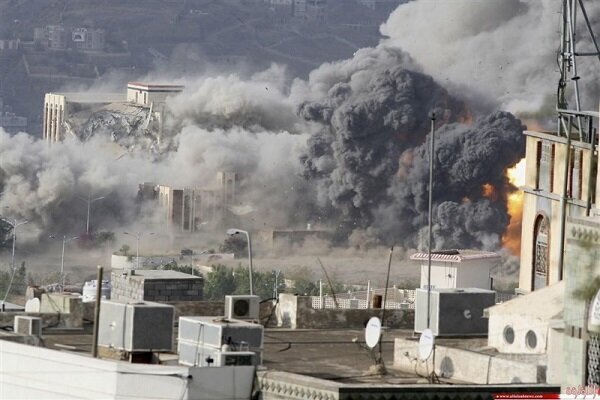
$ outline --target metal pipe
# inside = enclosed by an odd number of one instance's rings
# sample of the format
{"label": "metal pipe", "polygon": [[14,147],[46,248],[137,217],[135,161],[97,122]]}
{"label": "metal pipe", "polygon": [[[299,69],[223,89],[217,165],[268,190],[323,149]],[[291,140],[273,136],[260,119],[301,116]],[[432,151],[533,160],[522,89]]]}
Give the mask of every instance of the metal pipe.
{"label": "metal pipe", "polygon": [[15,219],[12,221],[8,219],[4,218],[2,220],[10,225],[13,229],[12,253],[11,260],[11,274],[10,281],[3,299],[2,302],[3,308],[11,289],[16,272],[15,260],[16,242],[16,229],[20,226],[28,223],[28,221],[26,220],[19,222]]}
{"label": "metal pipe", "polygon": [[[394,246],[393,245],[390,249],[385,286],[383,302],[382,308],[381,319],[381,325],[382,331],[384,326],[386,309],[387,295],[389,283],[389,279],[390,273]],[[378,364],[383,365],[382,350],[382,340],[380,336],[378,352],[379,350]]]}
{"label": "metal pipe", "polygon": [[101,299],[102,282],[103,274],[103,268],[99,264],[97,274],[97,284],[95,304],[95,314],[93,330],[92,356],[92,357],[97,358],[98,354],[98,342],[99,322]]}
{"label": "metal pipe", "polygon": [[371,282],[372,281],[368,280],[367,285],[367,289],[366,304],[366,308],[369,309],[370,309],[371,301],[370,296],[371,298]]}
{"label": "metal pipe", "polygon": [[587,12],[583,3],[582,0],[579,0],[580,7],[587,27],[588,32],[590,36],[594,46],[596,50],[596,53],[587,53],[589,54],[582,53],[582,55],[595,55],[597,56],[599,61],[600,61],[600,48],[597,42],[588,17]]}
{"label": "metal pipe", "polygon": [[428,254],[427,295],[427,329],[430,329],[430,324],[431,314],[430,310],[431,284],[431,254],[433,237],[432,236],[432,211],[433,189],[434,160],[435,140],[435,123],[436,117],[435,113],[432,113],[431,118],[430,150],[429,171],[429,190],[428,213]]}
{"label": "metal pipe", "polygon": [[252,296],[254,292],[253,289],[253,266],[252,251],[252,247],[250,234],[246,231],[244,231],[245,234],[247,238],[248,246],[249,268],[249,277],[250,295]]}

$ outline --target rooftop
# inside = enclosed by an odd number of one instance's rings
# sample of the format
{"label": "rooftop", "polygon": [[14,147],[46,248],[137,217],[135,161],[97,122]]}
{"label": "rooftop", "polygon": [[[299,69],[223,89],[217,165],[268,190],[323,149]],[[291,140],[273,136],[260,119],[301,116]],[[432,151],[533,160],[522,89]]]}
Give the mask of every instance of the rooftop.
{"label": "rooftop", "polygon": [[149,280],[195,280],[202,279],[202,277],[188,274],[181,272],[170,270],[143,270],[139,269],[135,271],[131,276],[132,279]]}
{"label": "rooftop", "polygon": [[156,89],[165,90],[182,91],[185,87],[181,85],[154,84],[150,84],[141,82],[129,82],[127,86],[129,87],[127,88],[138,88],[148,90]]}
{"label": "rooftop", "polygon": [[[430,258],[434,261],[439,261],[459,263],[466,261],[492,259],[500,259],[500,255],[494,252],[481,251],[477,250],[460,250],[453,249],[449,250],[445,250],[433,251]],[[410,256],[410,260],[424,261],[428,261],[429,255],[427,252],[417,252]]]}
{"label": "rooftop", "polygon": [[522,296],[518,296],[508,301],[498,304],[487,309],[488,313],[493,314],[498,313],[518,315],[526,315],[539,318],[545,320],[550,320],[562,313],[564,307],[565,285],[564,281],[555,284],[532,292]]}

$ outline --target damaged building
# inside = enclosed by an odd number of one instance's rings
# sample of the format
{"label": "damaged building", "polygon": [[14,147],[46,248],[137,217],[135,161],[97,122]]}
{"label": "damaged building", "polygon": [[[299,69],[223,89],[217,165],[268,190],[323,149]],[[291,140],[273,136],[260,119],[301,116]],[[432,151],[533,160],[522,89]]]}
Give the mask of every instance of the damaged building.
{"label": "damaged building", "polygon": [[152,183],[143,183],[139,185],[138,198],[144,201],[150,200],[155,201],[160,210],[161,217],[173,230],[190,233],[198,231],[202,225],[219,225],[233,222],[236,215],[240,215],[239,208],[236,204],[237,198],[236,194],[239,186],[239,178],[237,172],[223,171],[218,173],[215,181],[212,185],[205,187],[177,187],[165,185],[159,185]]}
{"label": "damaged building", "polygon": [[43,115],[43,138],[51,143],[58,142],[70,136],[85,140],[96,134],[107,135],[114,141],[126,147],[130,147],[142,142],[149,150],[159,144],[162,136],[165,116],[165,102],[168,97],[181,92],[184,86],[168,85],[161,85],[133,82],[128,84],[126,93],[47,93],[45,97]]}

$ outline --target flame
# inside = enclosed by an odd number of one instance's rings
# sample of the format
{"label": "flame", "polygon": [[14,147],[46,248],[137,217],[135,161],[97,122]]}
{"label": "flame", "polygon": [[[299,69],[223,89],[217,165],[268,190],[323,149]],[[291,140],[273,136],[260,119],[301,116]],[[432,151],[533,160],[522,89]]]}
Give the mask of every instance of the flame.
{"label": "flame", "polygon": [[525,158],[521,159],[515,166],[507,170],[507,176],[510,183],[517,187],[525,186],[526,166]]}
{"label": "flame", "polygon": [[[521,235],[522,207],[523,207],[523,192],[520,190],[516,190],[508,195],[507,202],[508,213],[510,216],[510,222],[503,236],[502,241],[503,246],[516,255],[520,255]],[[508,179],[511,184],[517,187],[524,186],[525,182],[525,175],[526,167],[525,158],[524,158],[513,167],[508,169],[506,174]]]}

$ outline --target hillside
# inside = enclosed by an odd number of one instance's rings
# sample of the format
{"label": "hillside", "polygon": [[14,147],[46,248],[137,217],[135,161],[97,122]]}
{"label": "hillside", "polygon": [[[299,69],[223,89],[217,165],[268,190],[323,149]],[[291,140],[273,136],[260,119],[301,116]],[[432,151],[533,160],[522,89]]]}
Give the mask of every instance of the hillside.
{"label": "hillside", "polygon": [[[0,57],[1,95],[17,114],[30,118],[31,134],[38,134],[43,92],[85,86],[117,76],[122,80],[134,79],[158,68],[172,76],[182,76],[199,73],[208,66],[217,65],[220,70],[235,70],[242,68],[246,71],[261,69],[274,62],[288,65],[290,77],[305,77],[309,71],[324,62],[350,57],[358,48],[375,45],[380,37],[378,27],[401,0],[381,1],[375,9],[367,8],[352,0],[329,0],[325,21],[302,20],[291,16],[288,10],[269,6],[260,0],[0,0],[0,39],[18,38],[22,41],[20,50]],[[70,28],[77,27],[96,28],[105,30],[105,47],[103,52],[82,52],[74,50],[47,50],[33,45],[33,33],[36,28],[60,24]]]}

